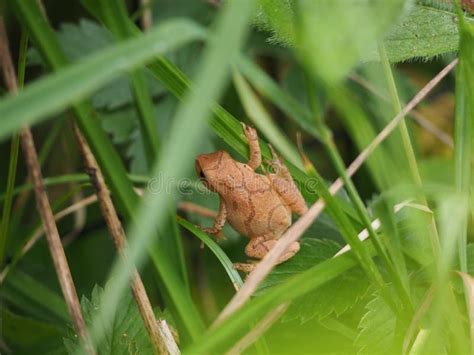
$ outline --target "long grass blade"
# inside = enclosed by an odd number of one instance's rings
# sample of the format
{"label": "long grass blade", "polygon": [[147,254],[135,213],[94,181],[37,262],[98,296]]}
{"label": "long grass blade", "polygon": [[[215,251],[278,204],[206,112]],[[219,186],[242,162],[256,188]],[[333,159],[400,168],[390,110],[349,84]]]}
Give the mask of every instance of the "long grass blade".
{"label": "long grass blade", "polygon": [[239,274],[233,266],[232,262],[224,252],[215,241],[210,238],[207,234],[184,219],[178,216],[177,219],[180,225],[181,225],[193,234],[198,238],[209,248],[219,261],[224,268],[227,274],[235,289],[236,290],[240,289],[240,287],[244,284]]}
{"label": "long grass blade", "polygon": [[[195,89],[191,91],[185,103],[179,108],[169,133],[169,141],[163,147],[161,158],[153,170],[153,176],[162,176],[165,181],[182,177],[190,164],[204,130],[204,121],[211,108],[213,103],[218,97],[225,84],[228,77],[230,66],[230,61],[235,58],[247,32],[253,8],[253,2],[249,0],[227,3],[218,19],[215,36],[210,39],[196,82]],[[136,219],[127,233],[130,237],[130,260],[138,266],[143,262],[144,253],[156,228],[162,225],[165,219],[166,211],[162,206],[167,206],[171,199],[171,194],[163,192],[159,193],[146,193]],[[130,271],[124,263],[118,260],[112,270],[113,279],[111,285],[110,290],[104,293],[101,303],[100,314],[93,322],[92,333],[96,342],[100,342],[104,334],[98,319],[110,319],[130,278]],[[190,330],[190,338],[196,340],[202,335],[203,325],[195,324]],[[165,254],[165,250],[154,249],[152,257],[158,258]],[[168,290],[176,290],[177,294],[172,294],[173,298],[183,297],[178,289],[169,287]],[[160,270],[162,274],[168,270]],[[175,158],[179,156],[179,161]]]}
{"label": "long grass blade", "polygon": [[297,150],[288,139],[275,124],[269,114],[244,78],[235,70],[233,76],[234,83],[247,116],[248,116],[260,131],[265,135],[268,140],[286,159],[299,168],[302,169],[301,161]]}
{"label": "long grass blade", "polygon": [[[154,108],[151,96],[146,85],[144,69],[139,68],[129,72],[130,83],[133,89],[136,108],[139,114],[140,130],[143,139],[148,166],[152,164],[158,154],[160,146],[158,134],[158,126],[155,117]],[[102,17],[106,25],[114,34],[118,40],[125,40],[134,36],[133,25],[128,18],[127,11],[122,0],[114,0],[112,1],[106,0],[100,2]]]}
{"label": "long grass blade", "polygon": [[95,90],[115,77],[127,70],[149,61],[152,57],[203,37],[203,32],[199,27],[188,21],[182,20],[176,20],[162,25],[138,38],[124,42],[93,55],[80,62],[27,86],[19,95],[9,97],[0,102],[0,117],[2,117],[2,125],[0,131],[0,138],[4,138],[25,124],[31,124],[45,119],[49,116],[59,112],[74,103],[88,96]]}

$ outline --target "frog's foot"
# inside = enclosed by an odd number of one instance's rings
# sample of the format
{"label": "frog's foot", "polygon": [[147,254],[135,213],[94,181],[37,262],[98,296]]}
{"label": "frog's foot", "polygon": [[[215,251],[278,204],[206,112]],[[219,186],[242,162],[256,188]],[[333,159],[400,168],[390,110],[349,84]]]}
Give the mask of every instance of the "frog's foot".
{"label": "frog's foot", "polygon": [[234,263],[233,265],[236,270],[241,271],[248,274],[252,272],[256,267],[259,264],[256,262],[251,262],[247,263]]}
{"label": "frog's foot", "polygon": [[253,170],[257,169],[261,164],[261,153],[259,144],[257,131],[252,127],[248,126],[242,122],[241,123],[243,130],[244,134],[248,140],[249,148],[249,152],[250,152],[248,164]]}
{"label": "frog's foot", "polygon": [[249,142],[252,141],[256,141],[258,140],[258,136],[257,132],[254,127],[249,126],[242,122],[240,122],[241,125],[243,129],[244,134]]}
{"label": "frog's foot", "polygon": [[223,233],[222,229],[219,229],[214,227],[208,228],[197,226],[200,229],[204,232],[210,235],[217,241],[225,240],[226,238],[224,234]]}
{"label": "frog's foot", "polygon": [[[256,238],[252,238],[245,248],[246,255],[258,259],[262,259],[271,249],[277,243],[277,239],[270,239],[263,237],[258,237]],[[293,242],[282,255],[278,258],[277,264],[283,263],[295,255],[299,251],[300,247],[299,242]]]}
{"label": "frog's foot", "polygon": [[271,169],[274,174],[278,176],[286,177],[286,174],[289,174],[287,167],[284,164],[282,159],[277,153],[272,146],[272,145],[269,144],[268,146],[270,150],[272,155],[272,159],[266,159],[265,162]]}

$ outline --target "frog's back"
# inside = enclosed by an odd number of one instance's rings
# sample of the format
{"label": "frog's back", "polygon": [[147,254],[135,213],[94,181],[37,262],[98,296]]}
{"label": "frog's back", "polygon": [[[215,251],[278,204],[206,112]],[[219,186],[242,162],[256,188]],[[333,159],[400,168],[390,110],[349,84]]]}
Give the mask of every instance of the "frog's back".
{"label": "frog's back", "polygon": [[258,174],[245,164],[236,162],[240,176],[233,178],[234,184],[227,186],[228,192],[223,196],[227,209],[227,219],[234,229],[240,233],[251,238],[271,234],[279,236],[288,228],[291,223],[291,212],[281,199],[268,178],[264,175]]}

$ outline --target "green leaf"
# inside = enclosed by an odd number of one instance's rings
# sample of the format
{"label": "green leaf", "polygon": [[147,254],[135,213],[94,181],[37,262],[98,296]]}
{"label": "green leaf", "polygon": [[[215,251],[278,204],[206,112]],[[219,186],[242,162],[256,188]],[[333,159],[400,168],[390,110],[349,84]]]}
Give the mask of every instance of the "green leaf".
{"label": "green leaf", "polygon": [[366,307],[368,311],[362,318],[359,324],[360,332],[354,344],[361,348],[360,349],[359,354],[379,354],[396,353],[394,346],[396,327],[396,316],[386,304],[383,299],[377,294],[367,305]]}
{"label": "green leaf", "polygon": [[281,0],[277,1],[261,0],[261,8],[264,14],[264,22],[276,32],[279,37],[296,45],[304,62],[317,74],[330,82],[339,80],[366,55],[371,45],[374,45],[400,16],[404,7],[405,0],[352,1],[348,2],[344,0],[307,0],[293,1]]}
{"label": "green leaf", "polygon": [[[434,7],[417,5],[397,25],[392,28],[384,39],[384,43],[388,57],[391,62],[397,62],[404,61],[415,58],[430,58],[444,53],[456,51],[459,47],[459,33],[457,27],[456,14],[450,11],[438,9]],[[378,55],[375,48],[363,59],[368,60],[378,60]],[[466,21],[473,23],[474,19],[468,17]]]}
{"label": "green leaf", "polygon": [[43,322],[13,313],[5,307],[0,307],[0,317],[2,337],[8,347],[15,353],[47,353],[60,347],[62,342],[63,331],[57,326]]}
{"label": "green leaf", "polygon": [[[120,354],[126,355],[133,354],[152,354],[153,350],[141,317],[130,291],[123,293],[112,319],[101,318],[100,321],[105,332],[105,336],[100,344],[95,346],[98,354]],[[87,325],[90,325],[92,319],[100,316],[100,302],[104,289],[96,285],[93,290],[90,299],[82,296],[81,303],[81,307],[83,315]],[[78,337],[71,331],[70,336],[65,339],[65,344],[69,354],[75,354],[76,347],[78,344]],[[110,281],[105,286],[105,290],[109,287]]]}
{"label": "green leaf", "polygon": [[22,125],[36,122],[62,110],[88,95],[105,83],[127,70],[144,63],[154,56],[203,37],[203,30],[191,22],[184,20],[173,20],[143,35],[119,44],[111,48],[106,49],[85,59],[79,63],[70,66],[34,83],[27,86],[20,94],[5,99],[0,102],[0,117],[2,117],[2,125],[0,131],[0,139],[19,129]]}
{"label": "green leaf", "polygon": [[[285,282],[278,285],[258,297],[255,297],[245,305],[222,322],[219,326],[214,328],[203,337],[196,343],[185,349],[185,354],[201,354],[214,351],[214,352],[221,353],[235,342],[244,332],[248,331],[247,327],[250,322],[254,322],[279,305],[293,300],[309,292],[317,289],[327,282],[337,277],[355,266],[357,262],[351,252],[340,256],[326,260],[316,265],[301,273],[290,278]],[[371,257],[375,256],[375,251],[371,244],[365,243],[363,247],[366,253]]]}
{"label": "green leaf", "polygon": [[44,319],[50,319],[56,321],[62,321],[69,320],[69,315],[66,306],[62,297],[50,289],[42,283],[36,280],[29,275],[18,270],[11,270],[8,274],[7,278],[3,281],[0,295],[16,306],[24,310],[28,310],[30,314],[35,315]]}
{"label": "green leaf", "polygon": [[[63,23],[56,33],[60,45],[68,59],[72,61],[76,61],[110,46],[115,43],[112,35],[107,29],[95,22],[88,19],[82,19],[76,24]],[[94,108],[105,108],[111,110],[129,104],[133,101],[132,93],[126,76],[119,76],[95,92],[91,98]],[[147,87],[154,97],[164,92],[163,88],[147,73],[146,77]]]}
{"label": "green leaf", "polygon": [[359,268],[355,268],[348,271],[335,279],[330,281],[322,286],[316,291],[307,294],[295,300],[290,306],[283,319],[286,320],[292,320],[297,319],[301,322],[306,322],[314,318],[323,319],[331,315],[339,316],[352,308],[365,296],[369,289],[370,283],[364,272]]}
{"label": "green leaf", "polygon": [[296,35],[293,20],[294,22],[294,0],[280,0],[276,1],[270,0],[259,0],[260,7],[256,17],[256,22],[260,27],[273,33],[271,40],[274,41],[279,41],[285,43],[294,43],[296,39]]}
{"label": "green leaf", "polygon": [[260,286],[259,290],[267,292],[267,288],[283,283],[290,277],[303,271],[334,256],[341,248],[339,244],[330,240],[323,240],[306,237],[300,241],[300,251],[293,257],[286,262],[277,266],[265,279]]}
{"label": "green leaf", "polygon": [[[283,319],[286,321],[297,320],[304,322],[308,321],[316,317],[322,319],[332,314],[339,315],[343,313],[349,309],[365,295],[369,286],[369,281],[363,271],[359,268],[354,268],[319,287],[316,291],[308,293],[294,300],[285,314]],[[301,249],[295,256],[286,262],[276,267],[268,277],[261,283],[259,294],[272,291],[270,287],[283,283],[293,276],[304,271],[318,263],[331,258],[341,249],[340,245],[332,241],[315,239],[306,237],[300,241]]]}
{"label": "green leaf", "polygon": [[[140,126],[140,131],[147,160],[148,166],[151,170],[151,165],[158,154],[160,147],[157,124],[155,118],[154,107],[151,96],[146,85],[145,76],[145,70],[141,68],[136,68],[128,74],[134,97],[134,101],[138,115]],[[123,0],[108,1],[100,1],[103,18],[104,22],[118,40],[121,41],[134,37],[134,26],[128,17],[127,9]]]}
{"label": "green leaf", "polygon": [[[205,127],[204,122],[214,102],[218,99],[226,84],[230,68],[230,63],[237,55],[249,28],[249,22],[253,7],[252,1],[229,2],[225,5],[217,21],[214,34],[204,53],[194,88],[185,101],[179,108],[175,116],[159,160],[155,162],[152,176],[162,176],[165,181],[174,181],[183,177],[192,162]],[[163,230],[164,221],[168,211],[167,207],[172,203],[174,193],[147,191],[133,223],[128,230],[130,261],[139,264],[144,260],[145,251],[157,229]],[[164,285],[178,308],[176,321],[188,321],[188,339],[198,340],[205,328],[192,304],[183,302],[189,299],[189,294],[183,291],[183,284],[167,259],[167,251],[160,248],[150,248],[151,257],[155,262],[163,280]],[[103,295],[101,305],[101,315],[106,318],[112,317],[121,293],[126,289],[129,275],[127,265],[118,259],[111,272],[115,278],[111,290]],[[93,322],[92,332],[98,338],[102,338],[104,334],[100,326],[100,319]]]}
{"label": "green leaf", "polygon": [[[359,53],[358,57],[364,61],[379,60],[377,48],[373,39],[383,35],[384,44],[390,62],[398,62],[416,58],[430,58],[444,53],[456,51],[459,47],[459,33],[457,27],[456,14],[451,3],[446,1],[421,1],[408,9],[400,21],[398,21],[390,28],[400,14],[402,2],[392,3],[380,1],[374,5],[366,5],[356,1],[349,4],[343,1],[339,7],[337,2],[331,2],[332,11],[321,1],[308,0],[308,4],[304,4],[305,17],[315,41],[321,41],[315,44],[322,62],[331,63],[330,58],[338,53],[338,47],[344,44],[344,34],[356,42],[349,45],[348,52],[347,65],[351,66]],[[294,0],[260,0],[261,7],[257,17],[257,23],[260,27],[273,33],[270,40],[288,44],[298,43],[298,33],[294,21],[296,8]],[[358,21],[365,21],[368,17],[371,25],[365,29],[369,31],[372,25],[374,32],[365,37],[360,34],[361,25],[357,25]],[[354,28],[358,28],[357,37],[346,31]],[[473,17],[467,17],[465,21],[474,22]],[[337,31],[342,32],[341,38],[337,38]],[[331,48],[331,42],[336,39],[334,48]],[[388,7],[394,6],[392,15]],[[386,12],[381,8],[387,3]],[[373,21],[379,15],[383,18]],[[324,21],[317,24],[321,17]],[[322,30],[320,26],[326,26]]]}

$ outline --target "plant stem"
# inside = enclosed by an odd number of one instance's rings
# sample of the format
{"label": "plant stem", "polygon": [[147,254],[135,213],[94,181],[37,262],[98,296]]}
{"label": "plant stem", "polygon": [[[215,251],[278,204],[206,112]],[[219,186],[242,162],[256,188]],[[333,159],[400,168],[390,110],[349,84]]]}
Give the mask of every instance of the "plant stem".
{"label": "plant stem", "polygon": [[[33,183],[34,187],[38,211],[41,217],[45,231],[47,242],[62,291],[75,328],[88,354],[95,354],[81,311],[80,304],[60,237],[46,191],[42,182],[42,176],[32,133],[28,127],[21,128],[20,137],[21,143],[24,153],[27,167]],[[4,23],[3,17],[0,17],[0,44],[3,48],[0,52],[3,71],[7,87],[10,93],[18,93],[18,83],[14,70],[9,48],[8,39]]]}
{"label": "plant stem", "polygon": [[[422,185],[422,180],[419,172],[415,154],[413,148],[404,117],[402,117],[399,124],[399,129],[402,139],[403,147],[410,171],[411,177],[418,191],[421,191]],[[379,43],[378,49],[388,86],[395,114],[399,114],[402,110],[401,104],[391,66],[383,44]],[[431,216],[427,222],[430,229],[429,235],[434,259],[436,265],[439,255],[439,236],[434,218]],[[428,203],[425,196],[420,192],[417,197],[418,197],[420,203],[428,207]]]}
{"label": "plant stem", "polygon": [[[18,133],[13,136],[11,143],[9,166],[3,211],[2,218],[0,222],[0,268],[2,265],[6,254],[7,242],[10,220],[11,211],[13,200],[17,166],[20,141],[20,137]],[[22,30],[20,41],[20,49],[18,63],[18,87],[22,88],[24,84],[26,63],[26,54],[28,43],[28,35]]]}
{"label": "plant stem", "polygon": [[[368,212],[359,194],[348,173],[344,163],[333,140],[332,133],[324,122],[322,117],[318,113],[318,106],[317,99],[312,82],[308,74],[306,77],[308,95],[315,122],[316,128],[319,132],[321,136],[321,141],[333,164],[340,177],[344,183],[347,192],[350,199],[354,205],[357,213],[366,228],[379,256],[387,269],[403,303],[405,312],[413,313],[413,306],[409,294],[404,286],[400,276],[394,267],[392,262],[389,258],[384,247],[372,226],[372,222]],[[383,292],[384,286],[376,277],[375,279]],[[387,301],[389,297],[383,297]],[[378,271],[377,274],[382,278]]]}
{"label": "plant stem", "polygon": [[140,276],[134,265],[132,265],[128,259],[127,252],[127,243],[124,231],[111,198],[102,173],[92,153],[90,148],[87,144],[78,127],[74,124],[74,130],[78,144],[84,160],[87,171],[94,186],[101,210],[112,238],[118,254],[129,264],[129,267],[132,271],[131,287],[134,298],[156,354],[167,354],[174,355],[180,353],[179,349],[171,334],[171,332],[166,322],[157,322],[154,315],[153,309]]}

